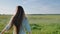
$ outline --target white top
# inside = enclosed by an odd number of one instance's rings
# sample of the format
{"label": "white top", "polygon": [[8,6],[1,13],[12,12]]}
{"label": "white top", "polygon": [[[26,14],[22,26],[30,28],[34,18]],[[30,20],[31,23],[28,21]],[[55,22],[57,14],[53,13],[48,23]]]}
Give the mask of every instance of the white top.
{"label": "white top", "polygon": [[[24,31],[30,32],[31,30],[30,26],[28,22],[27,18],[24,18],[22,22],[22,26],[20,28],[19,34],[26,34],[26,32]],[[5,30],[8,31],[10,29],[11,25],[10,23],[3,29],[7,29]],[[15,30],[13,30],[13,34],[15,34]],[[13,27],[13,29],[14,29],[14,28]]]}

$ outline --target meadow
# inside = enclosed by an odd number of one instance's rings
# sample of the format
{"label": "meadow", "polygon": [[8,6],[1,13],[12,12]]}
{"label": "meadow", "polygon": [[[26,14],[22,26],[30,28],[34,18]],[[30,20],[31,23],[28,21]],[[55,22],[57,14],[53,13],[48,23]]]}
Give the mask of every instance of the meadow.
{"label": "meadow", "polygon": [[[57,15],[55,14],[56,15],[50,14],[52,15],[48,14],[50,15],[46,14],[42,14],[44,15],[40,14],[38,15],[27,15],[27,17],[29,21],[30,27],[31,25],[32,34],[60,34],[60,15],[58,13]],[[5,26],[6,26],[10,19],[12,15],[0,15],[0,33]],[[12,29],[6,32],[4,33],[7,34],[12,34],[13,29],[12,31]]]}

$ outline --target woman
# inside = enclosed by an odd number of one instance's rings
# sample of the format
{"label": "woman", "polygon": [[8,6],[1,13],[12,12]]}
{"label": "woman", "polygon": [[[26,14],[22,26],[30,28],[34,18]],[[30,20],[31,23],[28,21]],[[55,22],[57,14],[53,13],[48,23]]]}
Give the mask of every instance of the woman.
{"label": "woman", "polygon": [[20,6],[17,7],[17,12],[16,13],[11,19],[8,25],[2,30],[1,34],[4,34],[5,31],[8,31],[13,25],[13,30],[14,28],[13,33],[14,34],[26,34],[25,30],[27,30],[28,34],[31,34],[30,24],[29,26],[28,21],[25,15],[23,8]]}

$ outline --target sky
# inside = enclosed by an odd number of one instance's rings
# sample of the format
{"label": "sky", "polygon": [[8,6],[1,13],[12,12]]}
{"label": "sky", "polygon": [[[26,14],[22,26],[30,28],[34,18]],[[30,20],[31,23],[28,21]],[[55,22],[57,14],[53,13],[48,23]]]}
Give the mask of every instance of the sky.
{"label": "sky", "polygon": [[0,0],[0,14],[15,14],[16,10],[16,6],[20,5],[21,6],[23,7],[26,14],[60,14],[60,0]]}

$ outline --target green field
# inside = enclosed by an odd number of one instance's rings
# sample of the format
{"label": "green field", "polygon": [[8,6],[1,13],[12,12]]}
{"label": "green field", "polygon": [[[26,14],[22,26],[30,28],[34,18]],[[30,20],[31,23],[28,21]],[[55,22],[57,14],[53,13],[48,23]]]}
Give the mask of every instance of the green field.
{"label": "green field", "polygon": [[[60,15],[27,15],[31,28],[32,32],[32,34],[60,34]],[[11,17],[11,15],[0,15],[0,33],[1,31],[6,25],[9,21]],[[12,29],[7,32],[4,33],[6,34],[12,34]]]}

